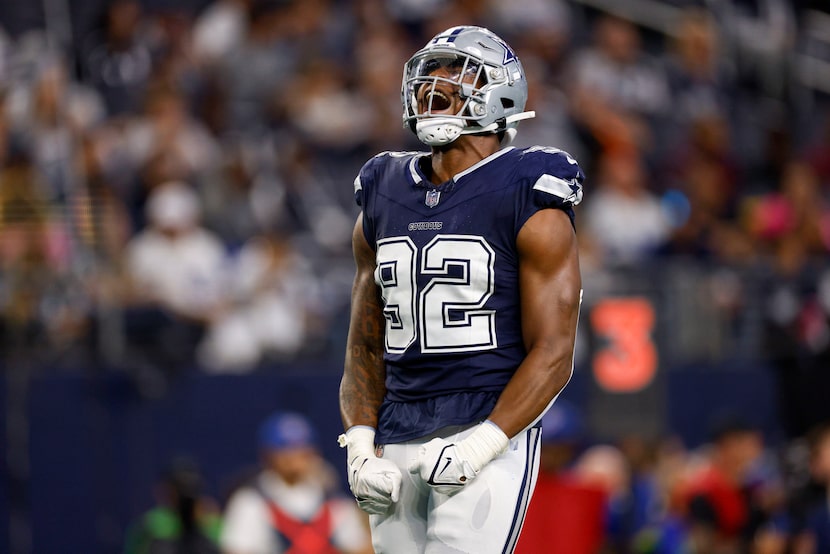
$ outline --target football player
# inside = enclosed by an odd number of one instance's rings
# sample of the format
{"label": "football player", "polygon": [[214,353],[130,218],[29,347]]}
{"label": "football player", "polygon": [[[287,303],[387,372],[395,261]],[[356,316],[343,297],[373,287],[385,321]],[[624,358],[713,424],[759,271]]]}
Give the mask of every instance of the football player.
{"label": "football player", "polygon": [[354,228],[353,247],[356,265],[347,351],[340,392],[341,414],[346,431],[338,440],[347,450],[349,485],[361,508],[369,513],[376,552],[412,553],[465,552],[480,554],[514,551],[538,469],[539,430],[536,424],[570,379],[581,290],[573,207],[581,201],[583,174],[576,161],[560,149],[541,147],[518,149],[508,146],[519,121],[534,116],[525,110],[528,87],[522,65],[512,49],[498,36],[484,28],[461,25],[438,34],[405,64],[402,86],[403,122],[431,152],[384,152],[367,161],[355,181],[355,197],[362,210]]}

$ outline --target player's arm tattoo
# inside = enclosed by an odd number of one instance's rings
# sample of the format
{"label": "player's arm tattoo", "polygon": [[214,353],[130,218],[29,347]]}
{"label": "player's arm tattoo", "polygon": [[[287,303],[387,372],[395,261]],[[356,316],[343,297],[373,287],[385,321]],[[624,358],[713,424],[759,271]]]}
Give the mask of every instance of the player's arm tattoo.
{"label": "player's arm tattoo", "polygon": [[375,426],[377,422],[377,412],[385,393],[385,368],[383,359],[385,324],[379,292],[374,281],[374,254],[363,237],[359,219],[353,236],[355,257],[357,270],[352,292],[352,303],[346,356],[343,376],[340,387],[340,405],[343,422],[346,428],[356,425],[364,425]]}

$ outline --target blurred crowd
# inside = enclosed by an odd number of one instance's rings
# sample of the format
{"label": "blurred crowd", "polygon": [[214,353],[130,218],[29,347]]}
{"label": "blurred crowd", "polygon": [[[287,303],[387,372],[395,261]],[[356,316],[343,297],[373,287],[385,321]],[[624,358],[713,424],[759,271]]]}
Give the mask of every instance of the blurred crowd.
{"label": "blurred crowd", "polygon": [[[550,494],[579,494],[583,524],[596,523],[606,552],[712,553],[830,552],[826,486],[830,478],[830,431],[812,426],[828,408],[830,349],[830,15],[826,3],[779,0],[635,0],[617,3],[565,0],[217,0],[185,8],[176,3],[111,0],[91,24],[66,31],[71,22],[51,19],[22,33],[0,28],[0,347],[3,360],[53,368],[125,367],[150,394],[178,371],[195,366],[210,372],[245,372],[287,361],[329,356],[341,360],[353,267],[349,241],[356,214],[351,183],[365,160],[380,151],[424,149],[401,125],[400,86],[403,62],[437,32],[456,24],[485,25],[507,39],[525,64],[535,118],[521,124],[515,146],[548,145],[565,149],[578,159],[588,177],[577,221],[588,302],[622,271],[642,281],[654,266],[680,261],[696,264],[714,284],[705,300],[738,319],[750,303],[758,308],[760,354],[777,369],[790,445],[786,459],[770,460],[761,433],[735,422],[713,432],[711,444],[693,453],[672,442],[650,445],[635,440],[588,446],[580,433],[551,437],[550,443],[567,443],[551,465]],[[177,475],[174,486],[193,488],[188,470]]]}
{"label": "blurred crowd", "polygon": [[[46,19],[42,27],[0,36],[0,337],[4,354],[56,367],[126,365],[151,386],[160,376],[196,364],[208,371],[237,372],[303,356],[339,355],[352,273],[349,237],[356,213],[351,182],[364,161],[379,151],[423,148],[401,125],[399,86],[403,61],[438,31],[456,24],[484,24],[505,37],[524,61],[537,118],[523,123],[515,145],[549,144],[572,152],[589,175],[579,228],[585,277],[670,259],[689,259],[712,265],[750,269],[762,278],[770,327],[804,351],[827,352],[830,276],[822,263],[830,246],[830,212],[826,203],[830,178],[830,123],[825,82],[805,77],[806,62],[830,63],[827,14],[814,7],[777,0],[665,1],[646,13],[637,2],[623,3],[638,20],[563,0],[482,1],[418,0],[217,0],[188,8],[161,2],[151,9],[138,0],[111,0],[91,24],[67,33],[69,22]],[[739,308],[741,288],[724,286],[718,301],[729,309]],[[794,356],[786,340],[779,355]]]}
{"label": "blurred crowd", "polygon": [[813,428],[805,437],[793,442],[786,455],[779,455],[761,430],[735,415],[712,421],[709,439],[694,449],[671,437],[655,440],[633,435],[606,442],[596,441],[587,430],[582,410],[566,401],[558,401],[543,419],[540,475],[517,552],[524,554],[547,552],[575,554],[822,554],[830,551],[830,426],[824,423]]}
{"label": "blurred crowd", "polygon": [[[599,437],[588,428],[585,410],[561,397],[542,418],[539,474],[516,553],[527,554],[830,554],[830,422],[818,425],[784,450],[776,449],[762,431],[737,414],[712,420],[708,439],[694,448],[669,435],[660,438],[631,434],[611,439]],[[175,459],[159,480],[154,507],[134,519],[125,536],[124,554],[273,554],[279,552],[307,552],[365,554],[372,552],[367,517],[350,497],[344,496],[336,468],[320,455],[320,439],[309,420],[302,413],[277,411],[260,423],[256,439],[259,457],[216,497],[203,482],[197,461],[184,458]]]}
{"label": "blurred crowd", "polygon": [[223,498],[214,498],[207,492],[198,462],[188,457],[176,457],[158,479],[155,505],[134,520],[127,531],[123,546],[123,554],[372,554],[367,514],[360,511],[352,498],[343,494],[336,469],[320,455],[321,439],[309,419],[299,412],[278,411],[269,415],[258,425],[256,442],[258,459],[238,475]]}

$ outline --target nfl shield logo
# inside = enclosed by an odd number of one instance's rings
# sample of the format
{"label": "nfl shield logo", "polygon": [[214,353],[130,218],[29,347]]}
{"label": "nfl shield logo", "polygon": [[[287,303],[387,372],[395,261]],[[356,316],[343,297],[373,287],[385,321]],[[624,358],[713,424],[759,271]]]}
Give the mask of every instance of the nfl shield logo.
{"label": "nfl shield logo", "polygon": [[432,190],[428,190],[426,193],[425,204],[427,207],[432,208],[438,205],[440,198],[440,191]]}

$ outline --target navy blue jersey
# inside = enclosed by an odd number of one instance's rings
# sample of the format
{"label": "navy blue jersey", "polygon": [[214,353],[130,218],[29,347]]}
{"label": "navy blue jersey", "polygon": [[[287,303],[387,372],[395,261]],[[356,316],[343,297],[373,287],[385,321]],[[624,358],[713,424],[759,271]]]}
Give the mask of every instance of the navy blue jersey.
{"label": "navy blue jersey", "polygon": [[377,252],[375,279],[382,293],[386,321],[385,352],[387,393],[379,414],[377,442],[391,443],[418,438],[447,425],[468,424],[485,418],[526,354],[521,329],[516,240],[521,227],[538,210],[548,208],[562,209],[573,219],[573,206],[581,200],[583,174],[575,160],[564,152],[551,148],[534,147],[525,149],[505,148],[437,187],[424,176],[420,164],[429,162],[429,153],[381,153],[366,163],[355,181],[356,202],[363,208],[363,231],[370,246]]}

